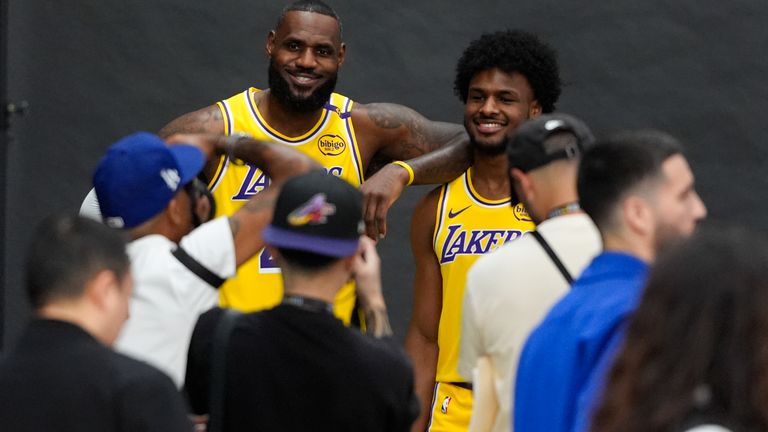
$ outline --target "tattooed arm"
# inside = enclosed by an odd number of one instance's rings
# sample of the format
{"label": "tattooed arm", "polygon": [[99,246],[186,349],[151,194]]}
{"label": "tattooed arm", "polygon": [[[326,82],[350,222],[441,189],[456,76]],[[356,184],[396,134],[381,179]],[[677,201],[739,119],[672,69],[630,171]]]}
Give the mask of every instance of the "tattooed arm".
{"label": "tattooed arm", "polygon": [[367,166],[366,176],[377,173],[364,183],[362,190],[364,194],[364,217],[366,224],[366,234],[373,238],[383,237],[386,233],[386,216],[389,208],[399,196],[409,179],[409,174],[404,168],[388,163],[394,160],[404,160],[414,171],[413,184],[434,184],[448,182],[462,173],[470,166],[471,158],[467,136],[462,125],[430,121],[412,109],[396,104],[378,103],[357,106],[353,110],[353,119],[364,162]]}
{"label": "tattooed arm", "polygon": [[208,133],[215,134],[224,134],[224,125],[221,111],[217,105],[212,105],[201,109],[185,114],[173,120],[166,125],[159,131],[158,135],[163,138],[167,138],[174,134]]}
{"label": "tattooed arm", "polygon": [[[464,172],[469,165],[468,141],[464,128],[459,124],[431,121],[415,111],[402,105],[383,103],[357,105],[353,111],[353,119],[355,127],[360,133],[361,152],[366,161],[370,162],[374,157],[378,160],[408,160],[415,173],[414,184],[430,184],[447,182]],[[444,153],[438,158],[419,158],[419,157],[443,148],[453,148],[454,152]]]}
{"label": "tattooed arm", "polygon": [[[162,128],[158,133],[160,137],[166,139],[177,134],[215,134],[220,135],[224,133],[224,123],[222,113],[217,105],[213,105],[185,114],[173,120]],[[219,163],[219,158],[209,158],[204,168],[203,173],[208,181],[212,178]]]}
{"label": "tattooed arm", "polygon": [[271,219],[273,207],[281,184],[289,177],[306,172],[314,168],[319,168],[318,164],[305,155],[289,147],[240,136],[226,136],[211,134],[175,134],[168,138],[168,143],[186,143],[194,145],[201,149],[210,160],[217,160],[219,156],[228,155],[234,160],[239,160],[260,167],[271,179],[271,186],[252,197],[246,204],[230,217],[230,225],[234,239],[236,262],[237,267],[242,264],[263,248],[264,244],[261,234],[262,230]]}

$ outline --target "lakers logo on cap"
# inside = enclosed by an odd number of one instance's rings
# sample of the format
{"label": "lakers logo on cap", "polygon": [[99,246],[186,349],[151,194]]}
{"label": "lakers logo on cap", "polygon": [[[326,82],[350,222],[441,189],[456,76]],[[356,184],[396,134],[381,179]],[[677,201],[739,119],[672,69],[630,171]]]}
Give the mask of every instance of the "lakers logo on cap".
{"label": "lakers logo on cap", "polygon": [[326,223],[327,217],[336,213],[336,207],[332,204],[326,202],[326,195],[322,193],[317,193],[304,204],[290,213],[287,218],[289,224],[295,226],[301,226],[309,224],[313,225]]}
{"label": "lakers logo on cap", "polygon": [[323,155],[330,156],[336,156],[341,154],[345,151],[347,146],[344,140],[341,136],[337,135],[332,135],[328,134],[324,135],[318,139],[318,148]]}
{"label": "lakers logo on cap", "polygon": [[517,203],[514,207],[513,211],[514,215],[517,220],[522,221],[531,222],[532,220],[527,212],[527,211],[522,203]]}

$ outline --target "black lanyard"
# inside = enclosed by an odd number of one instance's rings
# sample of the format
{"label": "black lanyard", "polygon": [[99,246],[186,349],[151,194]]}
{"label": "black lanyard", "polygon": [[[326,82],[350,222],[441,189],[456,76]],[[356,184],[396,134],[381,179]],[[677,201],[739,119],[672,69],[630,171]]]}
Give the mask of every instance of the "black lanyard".
{"label": "black lanyard", "polygon": [[[573,278],[557,255],[548,243],[538,231],[534,230],[531,233],[547,254],[558,269],[567,282],[569,286],[573,283]],[[578,202],[572,202],[556,208],[549,212],[547,219],[574,213],[582,211]]]}

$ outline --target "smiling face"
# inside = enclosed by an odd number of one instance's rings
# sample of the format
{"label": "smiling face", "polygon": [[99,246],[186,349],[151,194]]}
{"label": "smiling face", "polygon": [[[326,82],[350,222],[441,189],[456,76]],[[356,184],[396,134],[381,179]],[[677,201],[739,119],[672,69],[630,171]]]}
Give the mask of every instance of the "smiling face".
{"label": "smiling face", "polygon": [[494,155],[504,153],[507,138],[511,136],[520,124],[529,118],[539,116],[541,109],[525,76],[516,72],[509,74],[495,68],[476,73],[470,81],[464,115],[464,125],[469,135],[474,149],[483,153]]}
{"label": "smiling face", "polygon": [[284,107],[297,112],[310,112],[321,108],[327,101],[335,87],[338,70],[344,59],[345,45],[341,42],[339,24],[333,17],[317,13],[298,11],[291,11],[286,14],[279,27],[269,34],[266,49],[270,58],[269,75],[270,91]]}

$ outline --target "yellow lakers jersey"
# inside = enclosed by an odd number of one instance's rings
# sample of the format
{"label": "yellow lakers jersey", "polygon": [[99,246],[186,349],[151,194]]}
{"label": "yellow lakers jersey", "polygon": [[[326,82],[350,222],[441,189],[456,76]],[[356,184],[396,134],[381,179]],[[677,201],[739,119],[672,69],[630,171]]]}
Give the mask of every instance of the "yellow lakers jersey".
{"label": "yellow lakers jersey", "polygon": [[[315,126],[301,137],[287,137],[269,126],[261,115],[254,100],[254,96],[259,90],[253,87],[243,92],[217,103],[224,120],[226,135],[243,131],[257,139],[287,145],[308,155],[325,167],[326,171],[343,179],[355,186],[360,186],[363,181],[363,169],[351,119],[353,101],[334,92]],[[225,283],[220,290],[220,301],[222,306],[235,308],[245,311],[262,310],[276,305],[282,300],[283,290],[280,270],[267,251],[263,250],[239,268],[236,276]],[[249,199],[269,185],[270,180],[260,169],[249,165],[236,165],[223,156],[209,186],[217,203],[217,215],[232,215]],[[348,325],[355,302],[354,285],[349,283],[338,293],[334,307],[336,315]]]}
{"label": "yellow lakers jersey", "polygon": [[521,203],[511,207],[510,198],[499,200],[488,200],[476,192],[472,185],[471,168],[461,176],[442,187],[437,208],[433,247],[439,262],[442,276],[442,309],[438,332],[438,340],[439,352],[436,373],[436,382],[462,382],[472,377],[461,377],[457,371],[460,341],[461,312],[467,272],[474,262],[482,255],[499,247],[506,242],[514,240],[534,229],[534,225]]}

